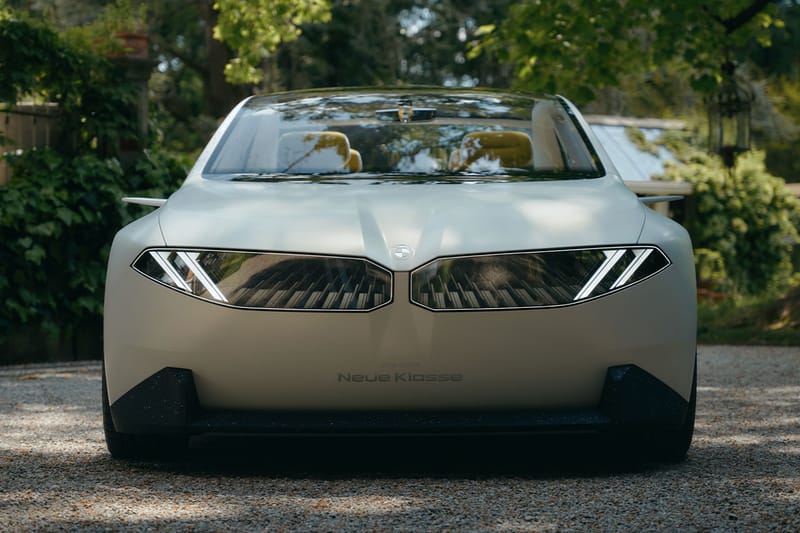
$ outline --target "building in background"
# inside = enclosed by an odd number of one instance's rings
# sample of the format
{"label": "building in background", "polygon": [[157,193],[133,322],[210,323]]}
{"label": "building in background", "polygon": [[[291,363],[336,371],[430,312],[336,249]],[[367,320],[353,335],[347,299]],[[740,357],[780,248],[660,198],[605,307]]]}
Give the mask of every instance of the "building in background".
{"label": "building in background", "polygon": [[[664,173],[664,166],[667,161],[676,162],[676,158],[663,146],[657,145],[657,150],[653,152],[644,150],[632,141],[627,130],[634,127],[642,132],[646,141],[653,143],[667,130],[685,129],[685,123],[680,120],[635,118],[603,115],[586,115],[585,118],[623,177],[627,186],[639,196],[691,195],[693,191],[692,184],[686,183],[657,180],[653,178]],[[668,203],[661,202],[653,205],[655,209],[665,214],[668,212]]]}

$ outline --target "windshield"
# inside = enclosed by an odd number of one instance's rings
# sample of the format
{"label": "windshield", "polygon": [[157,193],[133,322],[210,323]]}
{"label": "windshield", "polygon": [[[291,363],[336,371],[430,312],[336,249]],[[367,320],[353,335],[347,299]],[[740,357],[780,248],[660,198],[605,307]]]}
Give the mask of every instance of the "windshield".
{"label": "windshield", "polygon": [[203,172],[205,178],[235,180],[292,179],[310,176],[360,178],[415,176],[458,179],[465,176],[516,177],[523,179],[571,179],[598,177],[604,174],[597,156],[564,103],[554,98],[538,98],[485,92],[354,93],[304,93],[252,98],[242,107],[213,153]]}

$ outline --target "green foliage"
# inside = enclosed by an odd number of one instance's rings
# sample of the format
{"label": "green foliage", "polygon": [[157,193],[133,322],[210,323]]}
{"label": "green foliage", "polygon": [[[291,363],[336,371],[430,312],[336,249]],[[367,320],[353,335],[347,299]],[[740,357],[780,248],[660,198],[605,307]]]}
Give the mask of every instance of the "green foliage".
{"label": "green foliage", "polygon": [[1,102],[14,103],[23,95],[30,93],[46,100],[59,102],[75,100],[80,90],[81,81],[78,75],[87,58],[82,54],[69,49],[65,49],[57,33],[41,22],[23,19],[7,11],[0,11],[0,98]]}
{"label": "green foliage", "polygon": [[147,33],[147,4],[143,2],[134,2],[130,0],[116,0],[104,6],[99,16],[89,24],[68,29],[65,33],[67,39],[76,44],[91,48],[97,54],[108,56],[118,56],[126,53],[125,44],[118,34],[127,32],[138,33]]}
{"label": "green foliage", "polygon": [[331,0],[331,19],[327,23],[303,24],[302,33],[295,41],[281,45],[277,53],[278,68],[270,72],[265,89],[270,91],[328,86],[402,85],[406,84],[507,86],[510,69],[488,53],[471,60],[466,55],[466,43],[474,40],[480,31],[481,25],[504,16],[512,0],[477,1],[471,0],[420,0],[416,1],[376,0],[365,1]]}
{"label": "green foliage", "polygon": [[421,0],[413,2],[402,2],[390,1],[386,11],[394,14],[394,25],[387,28],[387,33],[399,34],[396,42],[395,71],[399,82],[415,84],[452,85],[476,85],[508,88],[511,71],[508,65],[498,61],[496,56],[491,53],[474,56],[469,55],[469,45],[487,33],[495,22],[507,16],[509,8],[516,1],[510,0],[477,1],[473,0]]}
{"label": "green foliage", "polygon": [[754,296],[726,298],[718,301],[700,301],[698,307],[698,342],[708,344],[786,345],[800,346],[800,286],[795,286],[786,292],[776,293],[770,291]]}
{"label": "green foliage", "polygon": [[[217,69],[216,77],[223,80],[224,57],[219,60],[220,65],[210,62],[206,42],[206,29],[198,3],[194,0],[173,0],[168,3],[150,0],[148,12],[150,16],[149,36],[153,53],[159,57],[160,63],[151,73],[149,84],[149,131],[156,134],[154,141],[172,151],[190,152],[200,150],[216,128],[218,116],[228,111],[238,95],[231,95],[212,107],[211,71]],[[209,7],[208,12],[214,11]]]}
{"label": "green foliage", "polygon": [[300,25],[309,22],[326,22],[330,20],[330,6],[328,0],[253,0],[249,2],[242,2],[238,0],[217,0],[213,6],[220,12],[214,30],[214,37],[228,45],[237,55],[225,67],[226,78],[232,83],[259,83],[263,76],[263,71],[260,67],[264,59],[276,51],[280,44],[296,39],[300,33]]}
{"label": "green foliage", "polygon": [[696,268],[696,273],[699,288],[722,294],[730,292],[732,288],[730,278],[725,267],[725,262],[720,252],[706,248],[694,248],[694,256]]}
{"label": "green foliage", "polygon": [[[136,160],[131,169],[126,174],[125,190],[126,194],[134,193],[141,196],[159,198],[165,198],[180,187],[194,161],[193,156],[186,154],[169,152],[157,149],[144,151],[143,156]],[[131,205],[126,207],[131,218],[138,218],[152,210],[148,207]]]}
{"label": "green foliage", "polygon": [[770,4],[751,14],[748,9],[759,4],[751,0],[715,0],[704,2],[681,0],[599,0],[589,3],[573,0],[550,2],[539,0],[522,0],[510,9],[508,15],[495,30],[487,26],[485,37],[475,44],[473,55],[489,49],[514,64],[519,88],[567,93],[580,102],[590,101],[598,88],[618,85],[620,76],[628,73],[652,71],[655,66],[677,60],[688,66],[693,87],[702,92],[713,92],[721,78],[721,64],[726,50],[735,50],[754,39],[762,46],[770,46],[772,28],[783,26],[776,6]]}
{"label": "green foliage", "polygon": [[552,2],[530,0],[518,3],[510,8],[508,16],[494,32],[486,28],[486,37],[474,47],[473,55],[488,47],[496,52],[501,59],[512,62],[515,66],[518,88],[550,92],[565,91],[576,101],[587,101],[592,97],[594,88],[617,84],[619,74],[634,68],[647,68],[647,56],[641,53],[642,43],[632,35],[626,35],[634,28],[647,27],[649,14],[621,6],[618,0],[599,0],[590,6],[578,1]]}
{"label": "green foliage", "polygon": [[771,120],[758,129],[754,133],[766,139],[759,143],[767,152],[766,164],[772,172],[783,177],[790,182],[800,182],[800,160],[797,156],[800,151],[800,81],[794,81],[784,78],[772,81],[767,87],[767,91],[771,100],[781,117],[785,117],[784,128],[776,127],[782,124],[775,124],[775,120]]}
{"label": "green foliage", "polygon": [[[123,218],[123,212],[118,200],[121,195],[122,169],[114,160],[107,161],[88,155],[69,160],[50,150],[37,150],[8,158],[16,174],[8,185],[0,188],[0,255],[7,278],[0,279],[0,298],[5,304],[0,313],[0,324],[10,325],[38,320],[52,327],[59,325],[73,326],[75,318],[90,314],[100,314],[102,307],[102,280],[111,236]],[[98,249],[81,243],[96,243]]]}
{"label": "green foliage", "polygon": [[102,311],[104,280],[107,256],[113,235],[124,224],[148,210],[140,206],[124,206],[119,199],[125,194],[163,196],[175,189],[186,174],[186,161],[163,152],[146,153],[127,169],[114,156],[122,138],[137,130],[133,101],[133,89],[121,70],[76,41],[66,41],[42,21],[30,20],[7,11],[0,16],[0,101],[10,108],[23,96],[58,103],[60,129],[66,133],[51,147],[4,155],[12,171],[12,180],[0,188],[0,288],[0,336],[24,326],[43,327],[45,331],[69,333],[88,318],[98,319]]}
{"label": "green foliage", "polygon": [[40,324],[50,331],[63,330],[69,331],[86,318],[101,316],[106,263],[112,238],[119,228],[148,209],[138,206],[125,206],[119,199],[126,194],[163,196],[175,189],[187,172],[181,160],[164,153],[149,154],[126,172],[116,159],[106,159],[90,153],[74,157],[64,156],[49,148],[6,157],[13,169],[14,177],[7,185],[0,187],[0,261],[4,265],[0,280],[0,333],[18,324]]}
{"label": "green foliage", "polygon": [[735,168],[730,173],[717,157],[698,152],[686,152],[679,154],[683,159],[683,164],[667,166],[663,179],[692,183],[694,187],[693,199],[694,213],[684,221],[697,251],[698,273],[701,277],[700,284],[716,290],[731,290],[744,294],[754,294],[767,290],[779,290],[791,284],[792,268],[792,247],[799,242],[798,227],[800,223],[800,201],[786,189],[784,181],[768,173],[764,165],[764,153],[755,151],[740,155]]}
{"label": "green foliage", "polygon": [[136,134],[133,100],[135,96],[134,88],[125,77],[124,73],[104,58],[77,44],[68,42],[43,22],[26,18],[10,12],[0,19],[0,73],[0,101],[11,108],[21,97],[33,97],[37,100],[58,103],[60,129],[64,134],[54,142],[56,148],[63,153],[97,150],[106,155],[114,155],[121,139]]}

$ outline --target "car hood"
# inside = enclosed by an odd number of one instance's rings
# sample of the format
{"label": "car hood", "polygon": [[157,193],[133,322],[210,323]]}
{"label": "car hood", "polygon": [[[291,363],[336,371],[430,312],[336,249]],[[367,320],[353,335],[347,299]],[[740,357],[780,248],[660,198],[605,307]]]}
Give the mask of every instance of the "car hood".
{"label": "car hood", "polygon": [[645,208],[619,180],[608,178],[541,182],[413,183],[394,180],[327,182],[226,182],[200,180],[187,183],[158,210],[162,233],[168,246],[344,255],[366,257],[395,271],[410,270],[439,256],[636,243],[642,229]]}

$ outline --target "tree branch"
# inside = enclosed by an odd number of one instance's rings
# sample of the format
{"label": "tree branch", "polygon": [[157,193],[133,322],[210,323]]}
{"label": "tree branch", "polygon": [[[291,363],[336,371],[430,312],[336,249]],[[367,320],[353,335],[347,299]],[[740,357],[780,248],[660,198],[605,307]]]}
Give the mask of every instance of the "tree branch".
{"label": "tree branch", "polygon": [[702,6],[703,11],[713,20],[722,25],[725,29],[727,34],[731,34],[746,24],[751,20],[770,3],[777,3],[778,0],[755,0],[753,3],[743,9],[738,13],[732,17],[723,19],[723,18],[712,13],[706,5]]}

